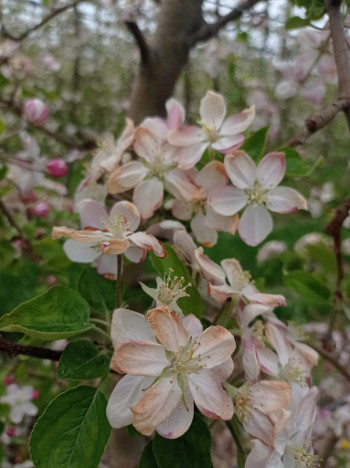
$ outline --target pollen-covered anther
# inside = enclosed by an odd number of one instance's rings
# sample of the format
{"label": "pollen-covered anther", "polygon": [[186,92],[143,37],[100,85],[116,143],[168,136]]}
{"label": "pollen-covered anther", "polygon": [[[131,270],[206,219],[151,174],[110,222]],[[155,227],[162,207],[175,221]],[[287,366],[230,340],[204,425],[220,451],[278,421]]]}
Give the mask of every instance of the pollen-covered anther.
{"label": "pollen-covered anther", "polygon": [[296,448],[294,452],[293,456],[295,463],[296,468],[319,468],[321,465],[321,458],[317,455],[310,453],[311,443],[310,441],[308,446],[306,443],[302,446]]}
{"label": "pollen-covered anther", "polygon": [[242,420],[245,418],[249,420],[253,417],[254,408],[253,405],[252,395],[250,391],[238,391],[238,393],[233,400],[236,413],[240,420]]}
{"label": "pollen-covered anther", "polygon": [[189,297],[189,295],[186,291],[187,288],[191,286],[191,282],[184,286],[185,280],[183,276],[179,279],[176,275],[173,279],[170,275],[174,272],[170,267],[168,275],[164,274],[164,278],[162,282],[159,287],[158,297],[161,302],[165,304],[169,304],[174,301],[182,297]]}
{"label": "pollen-covered anther", "polygon": [[266,200],[267,194],[268,194],[268,190],[264,189],[261,184],[259,180],[256,180],[252,186],[244,190],[248,198],[247,203],[249,205],[258,206],[263,204]]}

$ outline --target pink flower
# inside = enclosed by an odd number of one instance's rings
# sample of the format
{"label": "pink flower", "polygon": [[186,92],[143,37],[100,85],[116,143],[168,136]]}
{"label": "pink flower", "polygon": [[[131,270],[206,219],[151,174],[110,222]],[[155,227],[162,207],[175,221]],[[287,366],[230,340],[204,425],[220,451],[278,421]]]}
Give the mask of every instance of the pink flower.
{"label": "pink flower", "polygon": [[30,213],[35,216],[43,218],[45,218],[49,215],[50,209],[49,203],[45,201],[41,201],[43,202],[40,202],[30,209]]}
{"label": "pink flower", "polygon": [[181,168],[186,170],[192,168],[201,158],[206,148],[210,146],[214,149],[222,153],[226,153],[240,146],[244,140],[244,136],[240,134],[247,129],[254,119],[255,115],[254,106],[241,112],[240,114],[231,115],[225,121],[226,109],[226,105],[223,96],[212,91],[208,91],[205,97],[201,100],[200,109],[200,119],[199,123],[200,127],[194,126],[189,126],[179,130],[175,130],[169,134],[168,141],[173,145],[178,146],[183,148],[180,152],[177,157],[178,162]]}
{"label": "pink flower", "polygon": [[286,187],[277,187],[283,178],[286,168],[285,153],[269,153],[261,160],[257,167],[250,157],[244,151],[235,151],[231,154],[226,155],[224,163],[226,171],[234,187],[228,186],[213,191],[209,197],[209,203],[215,211],[224,216],[231,216],[243,208],[247,207],[240,219],[238,231],[243,241],[248,245],[255,246],[264,240],[271,231],[273,226],[272,218],[267,209],[280,213],[290,213],[299,209],[307,209],[306,200],[294,189]]}
{"label": "pink flower", "polygon": [[136,206],[129,202],[125,201],[118,202],[113,205],[109,215],[102,204],[93,200],[88,199],[79,202],[77,206],[81,219],[83,230],[79,231],[66,227],[53,227],[52,238],[57,239],[64,236],[70,238],[64,245],[64,249],[68,257],[73,261],[87,263],[98,260],[98,273],[103,274],[116,274],[116,261],[114,255],[123,253],[131,261],[137,263],[144,259],[147,250],[153,250],[158,257],[164,257],[166,254],[162,245],[154,236],[145,232],[135,232],[140,223],[140,215]]}
{"label": "pink flower", "polygon": [[5,386],[6,384],[6,386],[11,384],[13,381],[13,377],[11,376],[5,376],[3,382]]}
{"label": "pink flower", "polygon": [[49,113],[49,108],[44,102],[39,99],[28,99],[25,103],[23,110],[24,115],[29,122],[34,125],[42,125],[47,120]]}
{"label": "pink flower", "polygon": [[66,163],[63,159],[59,158],[54,158],[49,161],[46,167],[46,168],[48,175],[54,178],[59,178],[67,174],[68,171],[68,167]]}
{"label": "pink flower", "polygon": [[154,430],[165,438],[178,438],[190,427],[193,417],[194,402],[205,416],[216,419],[231,419],[233,412],[232,401],[223,389],[221,384],[233,371],[233,362],[231,357],[236,345],[232,333],[220,326],[211,326],[203,332],[201,322],[191,314],[183,318],[173,312],[166,306],[150,310],[145,317],[135,312],[125,309],[118,309],[114,312],[112,324],[112,341],[116,347],[110,367],[120,373],[128,373],[117,385],[113,391],[107,407],[107,415],[112,427],[119,428],[132,423],[138,431],[145,435],[151,435]]}

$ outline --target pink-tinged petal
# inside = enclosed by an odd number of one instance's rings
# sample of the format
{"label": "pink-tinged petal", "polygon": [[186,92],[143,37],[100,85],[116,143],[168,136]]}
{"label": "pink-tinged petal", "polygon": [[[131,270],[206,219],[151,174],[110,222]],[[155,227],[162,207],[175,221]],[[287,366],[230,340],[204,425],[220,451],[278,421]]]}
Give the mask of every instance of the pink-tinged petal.
{"label": "pink-tinged petal", "polygon": [[300,353],[303,358],[307,363],[310,368],[314,367],[318,362],[319,355],[314,349],[307,345],[303,343],[298,342],[294,342],[295,349]]}
{"label": "pink-tinged petal", "polygon": [[224,216],[215,212],[210,206],[208,206],[206,215],[205,220],[205,225],[210,228],[215,229],[213,230],[227,232],[233,235],[236,231],[238,227],[239,219],[237,214],[230,216]]}
{"label": "pink-tinged petal", "polygon": [[197,338],[203,331],[203,327],[199,319],[192,314],[190,314],[182,318],[183,325],[189,334],[193,339]]}
{"label": "pink-tinged petal", "polygon": [[134,416],[133,419],[133,425],[138,431],[145,435],[151,435],[153,431],[171,415],[180,402],[182,395],[182,391],[179,386],[176,378],[168,378],[162,377],[147,390],[141,400],[136,405],[130,406]]}
{"label": "pink-tinged petal", "polygon": [[226,105],[223,96],[219,94],[212,91],[208,91],[203,99],[201,100],[199,113],[202,121],[208,127],[220,128],[224,120],[226,113]]}
{"label": "pink-tinged petal", "polygon": [[111,426],[117,429],[128,425],[132,423],[133,415],[130,409],[130,407],[138,402],[141,398],[145,389],[149,387],[154,379],[153,377],[133,376],[126,375],[118,382],[109,399],[106,410],[107,417]]}
{"label": "pink-tinged petal", "polygon": [[304,197],[295,190],[291,188],[287,187],[277,187],[268,192],[268,196],[266,202],[266,206],[272,211],[280,213],[290,213],[302,209],[307,210],[307,203]]}
{"label": "pink-tinged petal", "polygon": [[230,358],[236,347],[235,339],[231,333],[225,328],[218,325],[216,326],[210,326],[199,336],[194,345],[193,359],[200,356],[201,365],[205,368],[212,368],[221,364]]}
{"label": "pink-tinged petal", "polygon": [[163,246],[161,242],[157,240],[154,236],[145,232],[139,232],[128,235],[128,239],[138,247],[145,250],[152,250],[157,257],[164,258],[166,255],[166,253]]}
{"label": "pink-tinged petal", "polygon": [[287,340],[286,336],[283,336],[280,330],[269,322],[265,324],[265,332],[268,339],[270,343],[277,353],[281,364],[285,366],[288,362],[292,352],[291,346]]}
{"label": "pink-tinged petal", "polygon": [[273,307],[262,304],[256,303],[251,303],[253,304],[248,304],[240,315],[240,325],[244,327],[244,326],[248,326],[249,323],[254,319],[260,315],[265,315],[263,314],[272,312],[273,308]]}
{"label": "pink-tinged petal", "polygon": [[257,206],[249,205],[245,210],[240,220],[238,231],[241,238],[247,245],[253,246],[257,245],[264,240],[271,231],[273,227],[273,222],[271,216],[264,206]]}
{"label": "pink-tinged petal", "polygon": [[252,186],[256,179],[256,165],[248,155],[243,151],[234,151],[233,153],[225,156],[224,165],[227,173],[233,185],[239,189],[243,190]]}
{"label": "pink-tinged petal", "polygon": [[106,227],[100,222],[107,219],[108,215],[106,210],[104,206],[100,203],[94,200],[87,199],[79,202],[76,207],[80,217],[82,228],[91,227],[102,230]]}
{"label": "pink-tinged petal", "polygon": [[207,256],[203,254],[203,249],[201,247],[195,250],[195,257],[201,269],[201,272],[204,278],[214,284],[225,284],[225,275],[222,269],[214,262]]}
{"label": "pink-tinged petal", "polygon": [[227,299],[232,298],[232,297],[235,293],[235,291],[233,291],[232,287],[226,284],[216,285],[209,283],[208,286],[208,291],[210,296],[217,302],[221,304],[222,303],[226,302]]}
{"label": "pink-tinged petal", "polygon": [[149,310],[146,315],[146,318],[149,322],[152,330],[155,335],[168,351],[176,352],[183,346],[188,343],[190,336],[188,332],[183,325],[181,317],[175,313],[167,306],[162,306]]}
{"label": "pink-tinged petal", "polygon": [[262,304],[273,307],[282,306],[286,306],[286,301],[285,297],[281,295],[271,294],[266,294],[262,293],[253,285],[249,284],[243,288],[242,293],[246,299],[248,299],[250,302]]}
{"label": "pink-tinged petal", "polygon": [[54,227],[52,231],[52,239],[59,239],[62,237],[67,237],[74,240],[78,242],[85,243],[92,245],[97,245],[103,243],[110,237],[105,235],[107,234],[99,230],[89,229],[78,231],[74,229],[63,226],[58,227]]}
{"label": "pink-tinged petal", "polygon": [[260,182],[263,188],[267,189],[271,189],[276,187],[280,183],[284,176],[286,168],[286,164],[285,157],[284,153],[278,152],[274,152],[266,155],[260,162],[257,168],[257,178]]}
{"label": "pink-tinged petal", "polygon": [[257,356],[261,367],[261,371],[268,375],[277,376],[280,370],[279,365],[278,357],[273,351],[266,347],[259,346],[257,349]]}
{"label": "pink-tinged petal", "polygon": [[193,210],[193,203],[178,199],[174,201],[174,202],[171,209],[172,215],[176,218],[182,220],[190,220],[192,216]]}
{"label": "pink-tinged petal", "polygon": [[228,182],[228,178],[223,164],[217,161],[211,161],[196,175],[194,180],[196,184],[204,189],[207,194],[211,191],[217,188],[224,186]]}
{"label": "pink-tinged petal", "polygon": [[234,258],[226,259],[221,261],[221,266],[225,274],[227,279],[233,290],[239,291],[249,282],[249,278],[244,276],[242,268],[238,260]]}
{"label": "pink-tinged petal", "polygon": [[253,447],[246,460],[245,464],[245,468],[285,468],[282,462],[278,465],[271,465],[270,460],[271,456],[274,451],[272,447],[267,445],[256,439],[252,441]]}
{"label": "pink-tinged petal", "polygon": [[260,365],[258,360],[256,351],[257,349],[256,342],[253,336],[252,336],[247,339],[243,339],[242,342],[243,357],[242,358],[242,365],[244,369],[247,380],[254,383],[257,379],[260,373]]}
{"label": "pink-tinged petal", "polygon": [[202,190],[192,183],[186,174],[180,169],[177,168],[172,170],[164,175],[166,189],[176,198],[181,198],[185,200],[190,201],[194,198],[196,198],[202,194]]}
{"label": "pink-tinged petal", "polygon": [[232,359],[230,358],[214,368],[211,369],[212,373],[213,371],[222,383],[223,382],[227,380],[231,375],[234,369],[234,363]]}
{"label": "pink-tinged petal", "polygon": [[145,178],[149,171],[141,162],[137,161],[131,161],[122,166],[119,166],[116,170],[112,172],[108,180],[107,185],[107,189],[109,193],[113,194],[117,194],[129,190],[133,188],[138,184]]}
{"label": "pink-tinged petal", "polygon": [[197,249],[197,247],[189,233],[187,233],[185,229],[175,231],[173,238],[175,246],[181,251],[181,255],[184,257],[186,261],[193,265],[196,263],[195,253],[195,249]]}
{"label": "pink-tinged petal", "polygon": [[224,122],[221,128],[220,133],[222,135],[236,135],[241,133],[249,127],[253,121],[255,117],[255,108],[256,107],[252,106],[248,109],[244,109],[241,113],[229,116]]}
{"label": "pink-tinged petal", "polygon": [[149,163],[153,163],[159,153],[161,145],[161,140],[157,138],[155,134],[148,129],[143,127],[139,127],[135,130],[134,139],[134,143],[133,147],[138,156],[144,159]]}
{"label": "pink-tinged petal", "polygon": [[289,401],[291,393],[291,388],[286,382],[282,381],[273,381],[263,380],[251,386],[250,390],[252,395],[254,407],[266,414],[277,411],[281,409],[286,407]]}
{"label": "pink-tinged petal", "polygon": [[199,143],[181,148],[177,155],[177,162],[179,167],[183,170],[188,170],[194,167],[200,160],[209,144],[208,142],[201,142]]}
{"label": "pink-tinged petal", "polygon": [[128,249],[130,244],[129,243],[128,239],[122,239],[124,240],[116,239],[111,239],[105,243],[101,245],[102,253],[106,255],[118,255],[123,253]]}
{"label": "pink-tinged petal", "polygon": [[200,127],[194,126],[187,126],[179,130],[175,130],[170,132],[168,136],[168,142],[175,146],[184,147],[188,147],[202,142],[206,140],[204,131]]}
{"label": "pink-tinged petal", "polygon": [[211,247],[215,245],[218,237],[217,232],[206,225],[206,217],[202,214],[194,217],[191,222],[191,229],[197,240],[200,243],[206,247]]}
{"label": "pink-tinged petal", "polygon": [[128,228],[132,231],[136,231],[139,226],[141,218],[137,207],[133,203],[126,201],[121,201],[114,204],[111,210],[110,215],[112,216],[116,213],[126,218],[128,224]]}
{"label": "pink-tinged petal", "polygon": [[79,242],[75,241],[71,239],[68,239],[63,246],[64,251],[69,259],[74,262],[83,263],[89,263],[93,261],[99,257],[102,253],[91,247],[96,244],[83,244]]}
{"label": "pink-tinged petal", "polygon": [[154,212],[161,206],[163,199],[163,184],[156,178],[151,178],[151,179],[143,181],[137,185],[134,191],[133,198],[133,202],[138,208],[141,215],[143,219],[147,219],[153,216]]}
{"label": "pink-tinged petal", "polygon": [[218,189],[211,192],[208,198],[208,203],[211,208],[219,214],[225,216],[230,216],[234,215],[247,204],[248,198],[244,191],[231,186],[227,186]]}
{"label": "pink-tinged petal", "polygon": [[174,410],[168,418],[161,424],[155,429],[162,437],[170,439],[174,439],[179,437],[185,433],[189,428],[192,422],[193,418],[194,408],[194,404],[192,396],[189,390],[184,389],[184,398],[186,403],[186,407],[182,399],[180,401]]}
{"label": "pink-tinged petal", "polygon": [[127,118],[126,119],[126,123],[124,128],[117,142],[117,147],[120,153],[123,154],[131,145],[133,141],[134,135],[134,130],[135,128],[134,123],[131,119]]}
{"label": "pink-tinged petal", "polygon": [[111,338],[114,347],[117,347],[123,340],[137,340],[150,341],[156,343],[156,339],[152,331],[148,322],[142,314],[128,309],[118,308],[113,313],[111,327]]}
{"label": "pink-tinged petal", "polygon": [[129,374],[131,375],[156,376],[160,375],[165,368],[170,366],[171,362],[166,357],[164,347],[160,344],[142,340],[138,340],[134,341],[124,341],[119,344],[115,350],[111,361],[110,368],[117,372]]}
{"label": "pink-tinged petal", "polygon": [[265,414],[255,409],[253,413],[252,417],[245,417],[243,421],[243,426],[248,433],[252,436],[257,438],[269,445],[272,446],[273,442],[274,426],[270,418]]}
{"label": "pink-tinged petal", "polygon": [[100,255],[100,256],[97,261],[97,270],[100,275],[108,275],[108,276],[112,275],[115,280],[117,276],[117,262],[115,256],[111,255]]}
{"label": "pink-tinged petal", "polygon": [[228,420],[232,418],[233,414],[233,404],[231,399],[222,388],[219,378],[212,369],[204,369],[200,371],[201,372],[189,374],[187,378],[191,392],[197,407],[207,417],[214,419],[221,419]]}
{"label": "pink-tinged petal", "polygon": [[151,133],[152,134],[156,136],[160,143],[165,142],[167,138],[167,135],[169,130],[167,124],[163,119],[156,117],[149,117],[151,118],[146,118],[140,125],[140,127],[148,129]]}
{"label": "pink-tinged petal", "polygon": [[169,130],[176,130],[181,128],[185,120],[185,111],[182,105],[176,100],[172,98],[167,101],[165,106],[166,108],[167,114],[168,116],[167,123]]}
{"label": "pink-tinged petal", "polygon": [[297,409],[296,414],[297,427],[300,432],[300,439],[307,439],[310,437],[312,428],[316,415],[317,410],[316,407],[316,403],[318,395],[318,390],[316,387],[312,387],[306,395],[300,402]]}
{"label": "pink-tinged petal", "polygon": [[138,247],[132,246],[127,249],[124,254],[127,259],[133,263],[139,263],[145,260],[146,254],[146,250]]}
{"label": "pink-tinged petal", "polygon": [[244,136],[240,135],[235,135],[231,136],[223,136],[219,138],[216,142],[211,145],[213,149],[214,149],[224,154],[227,154],[232,152],[241,146],[244,141]]}

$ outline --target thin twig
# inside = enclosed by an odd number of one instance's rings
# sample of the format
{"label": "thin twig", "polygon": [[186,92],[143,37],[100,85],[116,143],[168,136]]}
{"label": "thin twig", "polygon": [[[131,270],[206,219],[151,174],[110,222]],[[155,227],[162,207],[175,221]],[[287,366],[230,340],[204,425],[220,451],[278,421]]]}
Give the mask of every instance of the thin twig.
{"label": "thin twig", "polygon": [[8,354],[9,358],[14,358],[18,355],[22,355],[55,361],[59,361],[63,351],[58,351],[46,348],[33,346],[23,345],[4,339],[0,334],[0,350]]}

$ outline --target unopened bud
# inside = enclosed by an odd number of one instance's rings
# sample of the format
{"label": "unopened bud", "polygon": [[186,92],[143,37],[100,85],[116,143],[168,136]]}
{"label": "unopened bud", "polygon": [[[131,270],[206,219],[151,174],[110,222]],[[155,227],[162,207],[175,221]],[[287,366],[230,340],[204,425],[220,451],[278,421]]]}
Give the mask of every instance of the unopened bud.
{"label": "unopened bud", "polygon": [[54,158],[56,159],[51,159],[48,163],[46,168],[47,170],[47,174],[54,178],[59,178],[67,174],[68,170],[68,166],[64,160],[59,158]]}
{"label": "unopened bud", "polygon": [[27,120],[32,124],[37,125],[41,125],[47,120],[49,113],[49,108],[44,102],[39,99],[28,99],[25,103],[23,110],[24,115]]}
{"label": "unopened bud", "polygon": [[48,216],[50,209],[49,204],[45,201],[44,201],[37,204],[33,207],[31,208],[30,213],[35,216],[43,218],[45,218]]}

